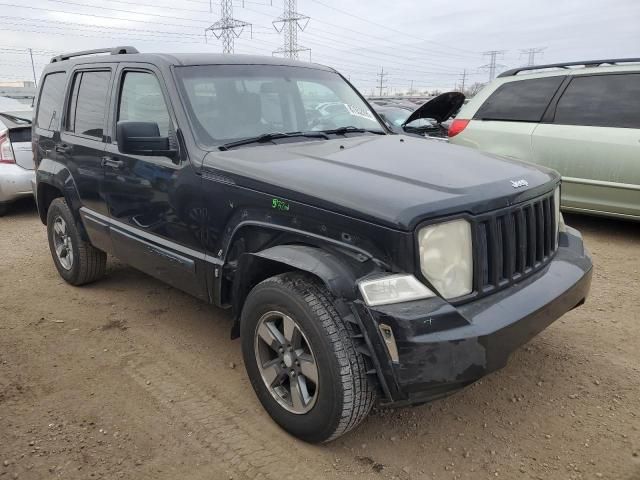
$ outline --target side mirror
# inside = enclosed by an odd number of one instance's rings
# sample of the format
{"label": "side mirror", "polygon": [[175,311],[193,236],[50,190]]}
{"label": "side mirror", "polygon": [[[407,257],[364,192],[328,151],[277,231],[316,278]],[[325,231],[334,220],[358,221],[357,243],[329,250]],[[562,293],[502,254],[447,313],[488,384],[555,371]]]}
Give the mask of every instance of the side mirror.
{"label": "side mirror", "polygon": [[178,154],[177,150],[170,149],[169,137],[160,137],[158,124],[154,122],[119,121],[116,128],[117,142],[120,153],[147,156],[165,156],[173,160],[177,159]]}

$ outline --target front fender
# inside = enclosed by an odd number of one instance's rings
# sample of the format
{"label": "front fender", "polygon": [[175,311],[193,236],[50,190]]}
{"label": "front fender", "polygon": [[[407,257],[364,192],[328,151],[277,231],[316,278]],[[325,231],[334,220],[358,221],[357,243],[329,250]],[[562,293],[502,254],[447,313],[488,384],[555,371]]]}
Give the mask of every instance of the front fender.
{"label": "front fender", "polygon": [[234,325],[231,337],[236,338],[238,334],[240,313],[245,300],[251,289],[259,282],[274,275],[294,270],[306,272],[320,279],[331,293],[338,298],[349,300],[355,300],[357,296],[356,280],[378,267],[370,261],[362,262],[338,253],[330,252],[321,248],[303,245],[278,245],[258,252],[242,254],[234,278],[232,294],[232,303],[234,314]]}

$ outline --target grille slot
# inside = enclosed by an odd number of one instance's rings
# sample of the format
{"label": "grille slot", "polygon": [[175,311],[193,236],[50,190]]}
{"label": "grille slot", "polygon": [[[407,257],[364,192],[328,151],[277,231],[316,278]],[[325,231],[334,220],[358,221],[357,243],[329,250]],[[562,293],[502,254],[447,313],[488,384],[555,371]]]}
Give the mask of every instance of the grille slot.
{"label": "grille slot", "polygon": [[553,203],[553,195],[551,194],[480,219],[476,224],[475,249],[477,270],[475,278],[475,290],[480,294],[501,288],[521,279],[546,265],[555,253],[555,211]]}

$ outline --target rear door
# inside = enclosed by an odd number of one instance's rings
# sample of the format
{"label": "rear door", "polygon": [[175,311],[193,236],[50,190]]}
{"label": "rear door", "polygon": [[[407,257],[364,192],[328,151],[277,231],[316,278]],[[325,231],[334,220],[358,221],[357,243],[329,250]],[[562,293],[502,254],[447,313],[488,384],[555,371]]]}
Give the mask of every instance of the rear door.
{"label": "rear door", "polygon": [[640,73],[612,73],[611,74],[581,75],[574,76],[558,100],[549,117],[549,122],[540,124],[536,129],[533,136],[534,162],[556,169],[563,175],[562,203],[565,208],[623,215],[640,216]]}
{"label": "rear door", "polygon": [[204,256],[201,239],[201,178],[193,169],[184,150],[179,158],[171,159],[165,156],[147,156],[121,153],[118,149],[116,131],[117,121],[156,122],[162,137],[169,137],[172,149],[179,149],[175,119],[161,73],[155,67],[138,64],[121,64],[118,69],[109,124],[111,133],[105,154],[105,195],[111,220],[111,237],[116,255],[133,266],[176,287],[202,298],[208,298],[204,270]]}
{"label": "rear door", "polygon": [[[59,141],[55,147],[56,153],[71,172],[83,206],[87,209],[100,214],[107,215],[107,208],[103,193],[104,174],[102,164],[104,154],[106,135],[105,128],[106,124],[107,106],[109,99],[114,66],[110,64],[101,64],[90,68],[77,68],[72,74],[71,92],[67,104]],[[92,236],[92,241],[100,243],[98,239]],[[105,232],[97,232],[101,237]],[[98,244],[101,249],[105,246]]]}
{"label": "rear door", "polygon": [[493,92],[479,108],[464,131],[452,139],[452,143],[468,146],[499,155],[526,161],[532,161],[531,136],[538,123],[542,118],[553,97],[564,80],[565,76],[553,76],[522,80],[518,79],[504,83]]}

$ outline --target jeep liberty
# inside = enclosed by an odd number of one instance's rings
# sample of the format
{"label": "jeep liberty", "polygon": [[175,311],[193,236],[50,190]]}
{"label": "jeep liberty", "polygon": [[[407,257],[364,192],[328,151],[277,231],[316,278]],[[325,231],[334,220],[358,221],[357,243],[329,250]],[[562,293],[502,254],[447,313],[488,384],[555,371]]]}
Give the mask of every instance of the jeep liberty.
{"label": "jeep liberty", "polygon": [[336,71],[325,66],[269,57],[205,54],[140,54],[132,46],[55,56],[42,73],[32,136],[37,177],[33,187],[55,266],[67,283],[77,286],[98,280],[105,274],[107,253],[204,301],[233,311],[232,338],[240,338],[247,375],[263,407],[282,428],[308,442],[327,442],[358,426],[374,405],[414,405],[447,395],[504,366],[512,352],[561,316],[584,302],[590,288],[592,264],[578,231],[565,226],[559,210],[560,178],[554,171],[468,149],[391,132],[362,96]]}

